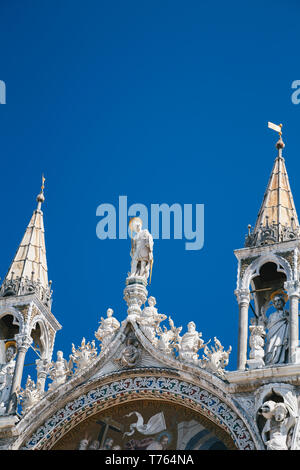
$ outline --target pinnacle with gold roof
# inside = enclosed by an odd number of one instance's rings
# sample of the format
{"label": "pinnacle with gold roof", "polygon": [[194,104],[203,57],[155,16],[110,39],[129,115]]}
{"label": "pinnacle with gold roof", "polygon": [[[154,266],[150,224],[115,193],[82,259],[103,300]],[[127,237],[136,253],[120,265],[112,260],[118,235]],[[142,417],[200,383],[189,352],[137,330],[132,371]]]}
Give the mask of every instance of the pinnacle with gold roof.
{"label": "pinnacle with gold roof", "polygon": [[42,185],[41,190],[37,197],[37,207],[34,211],[21,242],[18,248],[8,271],[0,288],[0,297],[17,296],[32,294],[36,294],[45,306],[51,308],[51,283],[48,282],[48,273],[44,232],[43,211],[42,213],[41,206],[45,199],[44,194],[44,186],[45,178],[42,176]]}
{"label": "pinnacle with gold roof", "polygon": [[279,132],[279,139],[275,145],[278,151],[260,209],[258,215],[254,229],[251,232],[251,226],[248,226],[249,231],[246,239],[245,246],[250,247],[266,245],[300,238],[300,230],[298,218],[290,186],[284,159],[282,155],[282,151],[285,145],[282,139],[282,125],[278,126],[269,122],[269,127]]}

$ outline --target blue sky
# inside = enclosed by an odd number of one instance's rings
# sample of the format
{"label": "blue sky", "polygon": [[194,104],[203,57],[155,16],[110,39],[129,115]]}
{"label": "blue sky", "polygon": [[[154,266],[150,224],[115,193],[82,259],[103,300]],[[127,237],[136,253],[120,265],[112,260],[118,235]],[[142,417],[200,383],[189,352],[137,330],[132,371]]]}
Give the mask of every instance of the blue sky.
{"label": "blue sky", "polygon": [[113,308],[120,322],[126,317],[126,305],[122,295],[130,263],[130,240],[99,240],[96,236],[96,208],[104,202],[118,206],[119,195],[126,195],[129,204],[204,204],[205,208],[205,246],[199,251],[185,251],[184,240],[156,240],[154,248],[155,261],[149,294],[156,297],[159,311],[173,318],[176,327],[194,319],[205,340],[217,336],[226,349],[232,346],[229,370],[236,367],[238,308],[234,294],[237,265],[233,250],[243,246],[248,223],[254,224],[276,153],[277,134],[267,128],[267,122],[283,123],[283,136],[286,146],[284,154],[296,206],[300,204],[299,118],[300,106],[291,102],[291,83],[299,78],[299,3],[295,1],[207,2],[201,1],[80,1],[74,0],[16,1],[0,0],[1,79],[6,83],[6,105],[0,105],[1,184],[0,277],[4,276],[35,207],[42,172],[46,178],[44,213],[49,274],[54,290],[53,313],[64,328],[57,334],[54,352],[61,348],[67,358],[71,351],[71,344],[79,345],[83,336],[90,341],[108,307]]}

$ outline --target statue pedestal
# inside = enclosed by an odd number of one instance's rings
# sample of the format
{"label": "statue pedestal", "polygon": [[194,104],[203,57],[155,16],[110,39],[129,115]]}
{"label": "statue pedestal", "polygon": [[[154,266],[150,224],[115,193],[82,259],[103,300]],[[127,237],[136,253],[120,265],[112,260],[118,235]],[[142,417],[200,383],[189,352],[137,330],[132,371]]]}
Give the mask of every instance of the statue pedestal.
{"label": "statue pedestal", "polygon": [[147,300],[148,292],[146,288],[147,282],[144,277],[138,276],[134,276],[126,278],[126,286],[124,290],[124,298],[128,306],[128,318],[134,321],[141,316],[141,306],[145,304],[146,300]]}
{"label": "statue pedestal", "polygon": [[256,359],[251,359],[247,360],[247,365],[250,370],[255,369],[259,369],[264,367],[265,365],[264,360],[261,358],[254,358]]}

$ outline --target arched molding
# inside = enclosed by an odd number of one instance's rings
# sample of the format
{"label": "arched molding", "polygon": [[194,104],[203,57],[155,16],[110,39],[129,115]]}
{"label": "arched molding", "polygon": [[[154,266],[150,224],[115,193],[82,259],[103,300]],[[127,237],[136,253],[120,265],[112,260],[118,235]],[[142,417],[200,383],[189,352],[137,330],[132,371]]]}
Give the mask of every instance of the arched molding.
{"label": "arched molding", "polygon": [[36,315],[32,320],[29,326],[30,335],[33,329],[34,330],[37,325],[38,324],[39,324],[41,333],[40,338],[43,349],[41,358],[45,358],[50,359],[49,342],[49,336],[48,332],[47,325],[42,315]]}
{"label": "arched molding", "polygon": [[130,401],[140,399],[153,399],[177,403],[188,408],[192,409],[205,417],[228,434],[238,450],[251,450],[261,448],[260,438],[254,430],[251,424],[230,399],[221,398],[219,394],[194,383],[164,373],[160,375],[142,375],[144,374],[111,378],[105,382],[101,381],[96,384],[91,384],[91,388],[71,399],[65,405],[58,408],[41,424],[31,432],[31,436],[27,436],[22,443],[15,442],[16,448],[31,450],[45,450],[50,449],[70,430],[89,417],[106,409]]}
{"label": "arched molding", "polygon": [[266,253],[253,261],[246,269],[240,281],[240,289],[248,289],[253,278],[259,276],[259,272],[262,266],[267,263],[274,263],[277,267],[277,271],[285,274],[287,279],[285,280],[289,281],[293,280],[293,272],[292,268],[286,259],[278,255],[271,253]]}
{"label": "arched molding", "polygon": [[14,320],[13,319],[13,324],[19,327],[19,333],[23,332],[24,330],[24,318],[21,312],[17,309],[11,306],[0,306],[0,319],[8,315],[12,316]]}

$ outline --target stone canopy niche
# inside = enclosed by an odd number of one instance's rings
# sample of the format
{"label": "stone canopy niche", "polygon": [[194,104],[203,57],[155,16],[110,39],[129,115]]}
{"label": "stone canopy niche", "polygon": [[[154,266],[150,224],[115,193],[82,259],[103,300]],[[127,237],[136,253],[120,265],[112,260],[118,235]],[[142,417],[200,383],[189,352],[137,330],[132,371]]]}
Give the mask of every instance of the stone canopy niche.
{"label": "stone canopy niche", "polygon": [[261,266],[259,271],[259,275],[253,278],[251,282],[251,290],[255,295],[255,309],[259,314],[262,308],[266,308],[270,301],[270,297],[273,292],[280,289],[284,289],[284,283],[287,279],[282,267],[272,262],[267,262]]}

